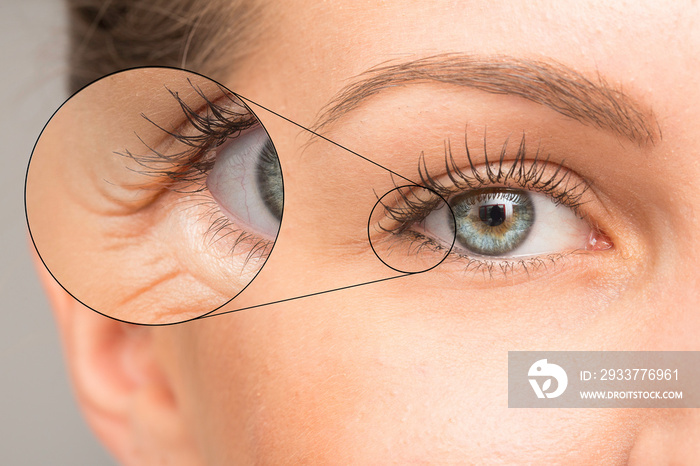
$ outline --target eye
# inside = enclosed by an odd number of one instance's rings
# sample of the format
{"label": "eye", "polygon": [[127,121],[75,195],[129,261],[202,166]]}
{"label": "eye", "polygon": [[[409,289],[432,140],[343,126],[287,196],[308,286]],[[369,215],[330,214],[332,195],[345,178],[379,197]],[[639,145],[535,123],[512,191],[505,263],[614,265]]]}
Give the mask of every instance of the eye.
{"label": "eye", "polygon": [[282,174],[277,154],[271,140],[261,125],[257,125],[244,132],[238,137],[217,148],[215,162],[206,180],[206,184],[212,196],[225,216],[235,225],[267,239],[274,240],[279,230],[284,202]]}
{"label": "eye", "polygon": [[[549,157],[541,158],[539,148],[532,159],[527,157],[524,135],[515,153],[509,153],[506,139],[497,158],[488,155],[484,138],[483,164],[475,164],[465,138],[465,163],[455,159],[448,139],[445,144],[444,172],[437,178],[429,172],[425,155],[421,153],[418,166],[421,185],[396,187],[396,195],[380,199],[383,211],[374,229],[394,237],[378,255],[386,265],[389,259],[393,269],[408,272],[429,270],[450,256],[456,260],[464,260],[467,271],[482,271],[485,277],[494,277],[493,271],[501,270],[506,275],[523,271],[528,277],[531,270],[547,270],[539,266],[555,262],[572,253],[583,251],[602,251],[614,248],[612,241],[599,227],[595,212],[600,212],[600,202],[589,188],[590,184],[576,172],[566,167],[563,160],[558,164],[550,163]],[[381,232],[372,237],[372,230],[368,226],[372,247],[382,242]],[[423,257],[416,268],[412,256]],[[430,267],[421,267],[431,259]]]}
{"label": "eye", "polygon": [[578,217],[571,208],[557,203],[550,197],[541,193],[504,187],[491,187],[471,190],[456,195],[449,199],[449,208],[443,203],[441,208],[430,213],[422,222],[423,234],[444,244],[451,244],[454,238],[454,252],[462,255],[513,258],[543,255],[586,248],[592,229],[588,222]]}

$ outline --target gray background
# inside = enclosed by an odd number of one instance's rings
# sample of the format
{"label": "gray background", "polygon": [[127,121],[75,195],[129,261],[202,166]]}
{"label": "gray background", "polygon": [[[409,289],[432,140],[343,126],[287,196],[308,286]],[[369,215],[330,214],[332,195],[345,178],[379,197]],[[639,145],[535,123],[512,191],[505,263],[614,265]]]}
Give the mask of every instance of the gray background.
{"label": "gray background", "polygon": [[92,435],[78,411],[67,377],[56,330],[47,301],[35,275],[30,256],[23,204],[23,190],[26,167],[34,143],[45,123],[66,97],[64,78],[67,67],[64,58],[67,40],[63,4],[60,0],[0,0],[0,28],[2,73],[0,77],[2,164],[0,173],[0,465],[109,465],[114,463]]}

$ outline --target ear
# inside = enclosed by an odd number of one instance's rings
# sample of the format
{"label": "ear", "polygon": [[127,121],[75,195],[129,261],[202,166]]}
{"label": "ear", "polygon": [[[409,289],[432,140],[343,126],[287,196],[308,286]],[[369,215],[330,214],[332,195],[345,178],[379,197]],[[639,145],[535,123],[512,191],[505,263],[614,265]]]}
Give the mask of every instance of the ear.
{"label": "ear", "polygon": [[105,445],[122,464],[133,465],[152,464],[185,465],[202,464],[195,443],[178,408],[172,387],[157,356],[155,334],[168,329],[125,324],[103,316],[83,306],[68,294],[50,275],[37,259],[40,276],[54,310],[62,337],[65,355],[79,403],[89,423]]}

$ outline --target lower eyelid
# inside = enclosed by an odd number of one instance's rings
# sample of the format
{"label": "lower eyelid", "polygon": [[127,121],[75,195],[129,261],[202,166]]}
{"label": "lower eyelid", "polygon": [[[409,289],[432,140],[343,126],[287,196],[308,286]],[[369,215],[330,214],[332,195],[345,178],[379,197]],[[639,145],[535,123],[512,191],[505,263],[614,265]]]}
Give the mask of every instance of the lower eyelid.
{"label": "lower eyelid", "polygon": [[[540,256],[519,258],[503,258],[463,254],[453,250],[438,267],[429,273],[440,273],[453,277],[456,283],[462,283],[466,280],[470,287],[477,286],[491,287],[496,286],[508,286],[553,276],[555,274],[574,269],[580,271],[596,259],[591,252],[580,249]],[[409,247],[419,251],[423,254],[429,254],[433,253],[440,256],[444,254],[446,246],[417,232],[410,232],[411,239],[404,237],[403,241],[412,241],[414,245]],[[420,247],[414,244],[420,243]]]}
{"label": "lower eyelid", "polygon": [[232,258],[243,258],[242,267],[254,267],[261,261],[266,260],[275,242],[261,237],[247,231],[244,226],[235,224],[225,214],[209,192],[205,190],[199,193],[188,195],[178,201],[178,214],[186,218],[182,228],[189,228],[193,231],[183,232],[185,236],[191,236],[201,249],[205,250],[211,255],[223,260],[232,260]]}

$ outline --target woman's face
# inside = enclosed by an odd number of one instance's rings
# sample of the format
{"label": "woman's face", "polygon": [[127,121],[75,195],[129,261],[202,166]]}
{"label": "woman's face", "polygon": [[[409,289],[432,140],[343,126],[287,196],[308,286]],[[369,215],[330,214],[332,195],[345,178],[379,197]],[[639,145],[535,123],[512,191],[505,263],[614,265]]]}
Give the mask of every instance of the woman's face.
{"label": "woman's face", "polygon": [[[698,350],[700,271],[700,194],[693,181],[700,178],[699,6],[695,3],[631,4],[536,2],[516,6],[511,2],[306,2],[300,0],[262,9],[260,21],[266,25],[252,53],[219,81],[231,90],[381,165],[374,165],[251,104],[275,143],[285,179],[285,210],[277,244],[262,272],[235,302],[239,308],[398,275],[376,259],[367,242],[367,218],[378,197],[403,183],[386,169],[412,180],[429,178],[443,185],[484,169],[484,153],[505,171],[543,173],[539,177],[502,177],[487,186],[527,189],[534,204],[552,196],[560,203],[535,218],[526,259],[508,258],[510,253],[473,255],[458,233],[455,251],[439,266],[427,272],[255,308],[170,327],[125,332],[149,344],[136,346],[163,376],[156,379],[170,398],[171,420],[197,457],[208,464],[312,462],[323,464],[421,463],[426,462],[617,464],[689,454],[700,442],[700,416],[692,410],[618,409],[508,409],[507,358],[511,350]],[[405,233],[384,238],[383,254],[401,264],[412,251],[430,258],[441,254]],[[436,215],[422,233],[444,243],[444,218]],[[200,281],[221,280],[214,266],[201,268]],[[354,90],[338,99],[339,90],[358,83]],[[548,85],[532,85],[535,74]],[[389,67],[369,74],[368,69],[382,65]],[[445,52],[450,56],[419,61]]]}

